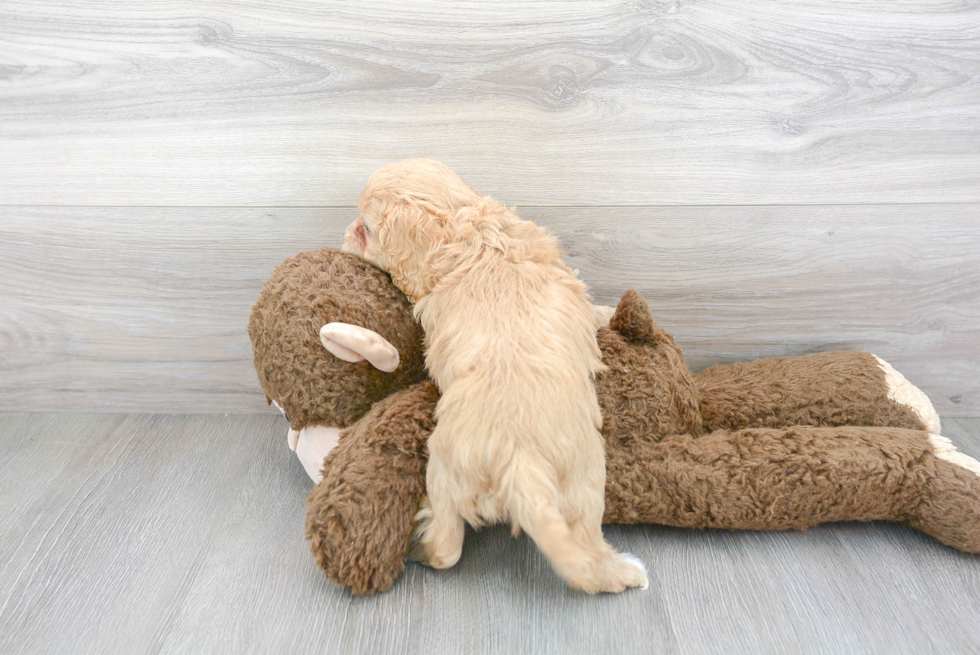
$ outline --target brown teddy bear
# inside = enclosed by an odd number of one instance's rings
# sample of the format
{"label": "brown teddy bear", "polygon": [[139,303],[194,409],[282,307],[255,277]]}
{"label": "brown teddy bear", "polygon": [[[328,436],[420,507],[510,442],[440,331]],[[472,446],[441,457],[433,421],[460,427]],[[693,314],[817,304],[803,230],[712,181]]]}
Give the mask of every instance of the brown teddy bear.
{"label": "brown teddy bear", "polygon": [[[597,334],[608,371],[597,379],[607,457],[605,522],[736,529],[803,529],[823,522],[885,520],[905,522],[962,551],[980,553],[980,463],[958,451],[939,434],[939,421],[929,400],[888,364],[865,352],[836,352],[718,366],[692,374],[670,335],[657,326],[642,296],[630,290]],[[347,254],[326,248],[301,253],[276,268],[253,309],[249,326],[258,377],[268,399],[282,409],[290,422],[289,441],[318,483],[310,494],[306,528],[315,558],[328,577],[359,595],[388,589],[403,569],[412,544],[414,518],[425,493],[426,440],[433,427],[438,390],[425,376],[421,330],[412,318],[411,306],[383,272]]]}

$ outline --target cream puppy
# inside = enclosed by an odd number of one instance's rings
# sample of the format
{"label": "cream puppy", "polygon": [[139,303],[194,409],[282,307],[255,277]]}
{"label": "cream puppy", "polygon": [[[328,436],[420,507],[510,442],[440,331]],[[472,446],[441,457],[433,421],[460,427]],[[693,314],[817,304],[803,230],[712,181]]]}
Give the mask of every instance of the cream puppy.
{"label": "cream puppy", "polygon": [[465,521],[475,526],[510,521],[515,533],[525,530],[563,578],[572,586],[590,593],[618,591],[647,584],[645,572],[636,559],[618,553],[602,538],[605,468],[600,411],[592,378],[603,367],[595,335],[597,323],[585,286],[564,264],[556,241],[542,229],[464,184],[447,166],[419,158],[386,166],[373,173],[359,200],[360,217],[346,231],[344,248],[389,272],[395,284],[416,304],[415,312],[426,334],[426,364],[442,395],[436,413],[438,424],[428,442],[430,455],[426,479],[429,507],[421,512],[419,540],[427,562],[438,569],[454,565],[461,555]]}

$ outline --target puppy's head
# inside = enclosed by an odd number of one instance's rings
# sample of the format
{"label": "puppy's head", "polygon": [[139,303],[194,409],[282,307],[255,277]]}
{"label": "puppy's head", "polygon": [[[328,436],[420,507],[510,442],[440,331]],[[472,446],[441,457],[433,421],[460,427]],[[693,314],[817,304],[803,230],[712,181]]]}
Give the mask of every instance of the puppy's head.
{"label": "puppy's head", "polygon": [[359,256],[390,273],[394,282],[414,302],[427,295],[440,274],[432,265],[442,247],[454,240],[456,217],[460,210],[481,203],[485,198],[468,186],[449,168],[441,163],[424,159],[410,159],[382,167],[372,174],[358,201],[359,217],[346,231],[343,250]]}

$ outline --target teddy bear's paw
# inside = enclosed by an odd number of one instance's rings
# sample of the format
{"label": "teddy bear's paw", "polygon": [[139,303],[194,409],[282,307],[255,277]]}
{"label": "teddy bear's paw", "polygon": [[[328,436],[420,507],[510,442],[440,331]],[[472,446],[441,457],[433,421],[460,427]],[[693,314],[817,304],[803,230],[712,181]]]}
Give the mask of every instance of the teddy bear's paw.
{"label": "teddy bear's paw", "polygon": [[957,450],[952,441],[947,438],[937,434],[929,434],[929,440],[936,457],[958,466],[980,476],[980,461],[973,458]]}
{"label": "teddy bear's paw", "polygon": [[925,426],[927,431],[934,434],[939,434],[941,426],[939,416],[927,395],[910,382],[887,362],[876,356],[874,357],[885,374],[885,381],[888,388],[888,398],[897,403],[907,406],[914,411]]}
{"label": "teddy bear's paw", "polygon": [[929,435],[929,441],[936,459],[931,471],[932,479],[908,520],[910,525],[931,535],[943,543],[965,552],[980,554],[980,462],[958,451],[949,440],[938,435]]}

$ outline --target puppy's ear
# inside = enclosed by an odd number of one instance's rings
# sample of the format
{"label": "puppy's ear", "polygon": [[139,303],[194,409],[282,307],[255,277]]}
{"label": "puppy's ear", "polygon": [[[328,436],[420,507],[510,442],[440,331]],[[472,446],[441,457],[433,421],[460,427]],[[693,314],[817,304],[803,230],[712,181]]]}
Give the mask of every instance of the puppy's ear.
{"label": "puppy's ear", "polygon": [[413,248],[426,253],[448,242],[450,222],[448,216],[432,203],[412,198],[402,200],[388,210],[385,214],[386,249]]}
{"label": "puppy's ear", "polygon": [[413,200],[411,212],[416,226],[420,230],[422,241],[432,248],[445,244],[449,238],[448,232],[450,225],[450,218],[447,213],[431,201],[421,200]]}

